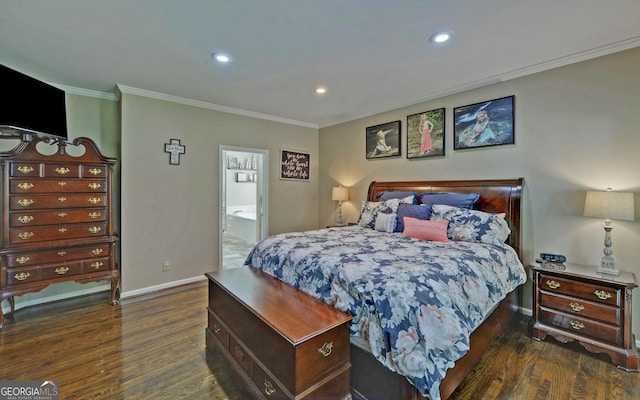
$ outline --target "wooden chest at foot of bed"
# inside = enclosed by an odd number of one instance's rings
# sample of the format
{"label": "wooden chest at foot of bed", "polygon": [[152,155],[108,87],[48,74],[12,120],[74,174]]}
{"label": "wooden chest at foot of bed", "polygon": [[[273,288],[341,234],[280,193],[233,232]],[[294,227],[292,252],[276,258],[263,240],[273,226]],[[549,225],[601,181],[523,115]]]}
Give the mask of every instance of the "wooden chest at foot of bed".
{"label": "wooden chest at foot of bed", "polygon": [[258,399],[349,399],[349,380],[350,358],[349,327],[350,316],[268,275],[249,267],[243,267],[205,274],[209,279],[208,323],[206,330],[206,345],[209,350],[219,351],[225,356],[241,378],[245,390]]}

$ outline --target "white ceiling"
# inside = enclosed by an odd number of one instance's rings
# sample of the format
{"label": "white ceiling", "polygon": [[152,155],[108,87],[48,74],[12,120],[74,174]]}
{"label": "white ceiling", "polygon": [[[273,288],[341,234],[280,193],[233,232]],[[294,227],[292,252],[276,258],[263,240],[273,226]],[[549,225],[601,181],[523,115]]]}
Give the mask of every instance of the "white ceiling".
{"label": "white ceiling", "polygon": [[[324,127],[559,66],[634,47],[640,46],[640,1],[636,0],[321,0],[32,0],[26,1],[0,0],[0,63],[50,83],[97,92],[115,93],[115,86],[192,100],[197,104],[243,112],[313,127]],[[443,46],[432,46],[427,40],[434,31],[453,30],[454,40]],[[209,58],[212,51],[228,51],[235,59],[230,65],[218,66]],[[328,93],[320,97],[313,92],[317,85],[327,86]]]}

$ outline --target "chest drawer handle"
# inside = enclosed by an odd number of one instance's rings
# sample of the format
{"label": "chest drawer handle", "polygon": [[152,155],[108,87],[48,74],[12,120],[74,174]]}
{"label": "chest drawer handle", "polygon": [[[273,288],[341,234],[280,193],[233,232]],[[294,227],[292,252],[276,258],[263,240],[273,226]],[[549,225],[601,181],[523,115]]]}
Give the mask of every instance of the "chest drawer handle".
{"label": "chest drawer handle", "polygon": [[62,257],[63,256],[64,256],[68,253],[65,251],[59,251],[57,254]]}
{"label": "chest drawer handle", "polygon": [[103,249],[99,248],[95,248],[97,249],[94,249],[90,252],[94,255],[101,255],[99,254],[103,253]]}
{"label": "chest drawer handle", "polygon": [[596,296],[597,297],[602,300],[606,300],[612,297],[613,296],[609,293],[603,290],[596,290],[594,293]]}
{"label": "chest drawer handle", "polygon": [[101,169],[97,168],[93,168],[89,170],[90,173],[95,176],[95,175],[99,175],[102,171]]}
{"label": "chest drawer handle", "polygon": [[17,262],[20,264],[24,264],[29,261],[30,261],[30,257],[26,256],[21,256],[16,259],[16,263]]}
{"label": "chest drawer handle", "polygon": [[93,190],[97,190],[97,189],[101,188],[101,184],[99,183],[97,183],[93,182],[88,185],[89,188]]}
{"label": "chest drawer handle", "polygon": [[54,170],[59,174],[64,175],[70,172],[70,169],[65,167],[59,167]]}
{"label": "chest drawer handle", "polygon": [[215,324],[214,325],[214,333],[218,334],[221,330],[221,326],[217,323]]}
{"label": "chest drawer handle", "polygon": [[103,262],[92,262],[90,266],[95,269],[99,269],[104,265]]}
{"label": "chest drawer handle", "polygon": [[94,219],[98,219],[101,215],[101,213],[97,212],[93,212],[88,214],[89,218]]}
{"label": "chest drawer handle", "polygon": [[101,227],[90,227],[89,230],[90,233],[95,234],[99,233],[101,231]]}
{"label": "chest drawer handle", "polygon": [[327,357],[331,354],[333,345],[333,342],[328,342],[326,343],[325,343],[319,348],[317,350],[323,357]]}
{"label": "chest drawer handle", "polygon": [[34,233],[32,232],[22,232],[18,234],[18,236],[19,238],[25,240],[29,239],[34,236]]}
{"label": "chest drawer handle", "polygon": [[29,199],[22,199],[17,202],[20,206],[25,207],[27,207],[33,204],[34,202],[33,200]]}
{"label": "chest drawer handle", "polygon": [[577,321],[570,321],[570,325],[571,325],[573,329],[578,330],[583,329],[586,327],[581,322]]}
{"label": "chest drawer handle", "polygon": [[32,275],[28,272],[23,272],[18,274],[17,274],[14,276],[16,280],[21,281],[23,281],[30,277]]}
{"label": "chest drawer handle", "polygon": [[265,393],[269,396],[274,395],[272,394],[276,393],[276,389],[273,387],[273,383],[267,379],[265,379],[264,382]]}
{"label": "chest drawer handle", "polygon": [[578,312],[579,312],[583,311],[585,307],[582,305],[578,303],[570,303],[570,307],[571,307],[573,311]]}
{"label": "chest drawer handle", "polygon": [[19,217],[18,216],[18,221],[19,221],[24,224],[30,223],[34,218],[33,216],[27,215],[23,215]]}
{"label": "chest drawer handle", "polygon": [[60,267],[55,269],[55,272],[59,275],[63,275],[67,272],[68,272],[70,268],[65,266],[66,267]]}
{"label": "chest drawer handle", "polygon": [[33,167],[29,166],[21,166],[17,168],[18,171],[24,174],[27,174],[33,171],[34,169]]}
{"label": "chest drawer handle", "polygon": [[547,284],[549,288],[554,289],[556,289],[560,287],[561,286],[560,283],[557,282],[553,280],[549,281],[546,281],[546,285]]}
{"label": "chest drawer handle", "polygon": [[21,189],[27,191],[34,187],[35,186],[31,183],[25,182],[21,182],[23,183],[19,183],[18,186]]}
{"label": "chest drawer handle", "polygon": [[67,185],[67,182],[65,181],[59,181],[57,184],[61,187],[63,187]]}

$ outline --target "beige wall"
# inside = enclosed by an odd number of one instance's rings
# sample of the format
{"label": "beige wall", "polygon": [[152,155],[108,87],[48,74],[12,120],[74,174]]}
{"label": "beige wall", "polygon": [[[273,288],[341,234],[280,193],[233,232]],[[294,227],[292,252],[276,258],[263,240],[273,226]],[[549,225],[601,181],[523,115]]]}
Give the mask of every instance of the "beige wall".
{"label": "beige wall", "polygon": [[[640,192],[640,99],[640,48],[474,90],[320,130],[320,193],[322,197],[320,216],[321,225],[334,221],[336,204],[327,199],[333,185],[342,184],[351,187],[352,200],[343,205],[343,211],[348,221],[356,221],[361,200],[365,200],[369,181],[454,179],[525,178],[523,221],[524,263],[530,263],[541,251],[565,254],[570,262],[598,265],[602,254],[604,233],[601,220],[582,217],[584,192],[592,189],[603,190],[611,186],[614,190]],[[452,131],[453,108],[515,94],[515,144],[463,151],[453,151]],[[446,106],[446,155],[439,158],[406,160],[406,119],[408,115]],[[399,119],[402,121],[402,158],[365,160],[365,127]],[[614,257],[619,268],[632,271],[640,277],[640,226],[638,222],[614,221],[613,239]],[[634,290],[634,333],[640,334],[640,290]],[[525,293],[525,307],[531,308],[531,292],[529,284]],[[636,216],[640,209],[640,196],[636,195]]]}
{"label": "beige wall", "polygon": [[[269,150],[269,234],[315,228],[318,220],[318,131],[314,129],[263,120],[128,94],[123,94],[121,101],[122,111],[122,215],[121,248],[122,288],[124,293],[201,276],[206,272],[216,270],[218,262],[219,200],[219,145],[236,146]],[[311,152],[311,182],[279,181],[279,153],[281,148]],[[187,147],[179,165],[169,165],[169,154],[164,153],[164,144],[177,138]],[[171,261],[172,271],[162,272],[162,261]]]}

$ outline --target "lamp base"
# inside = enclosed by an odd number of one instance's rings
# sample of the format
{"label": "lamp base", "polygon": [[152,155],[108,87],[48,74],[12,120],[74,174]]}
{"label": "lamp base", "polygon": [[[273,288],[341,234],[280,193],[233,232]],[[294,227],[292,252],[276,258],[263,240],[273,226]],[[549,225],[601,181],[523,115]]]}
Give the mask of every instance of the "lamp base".
{"label": "lamp base", "polygon": [[597,273],[605,274],[610,275],[617,276],[621,273],[620,272],[619,270],[614,268],[604,267],[600,266],[602,267],[597,268]]}

